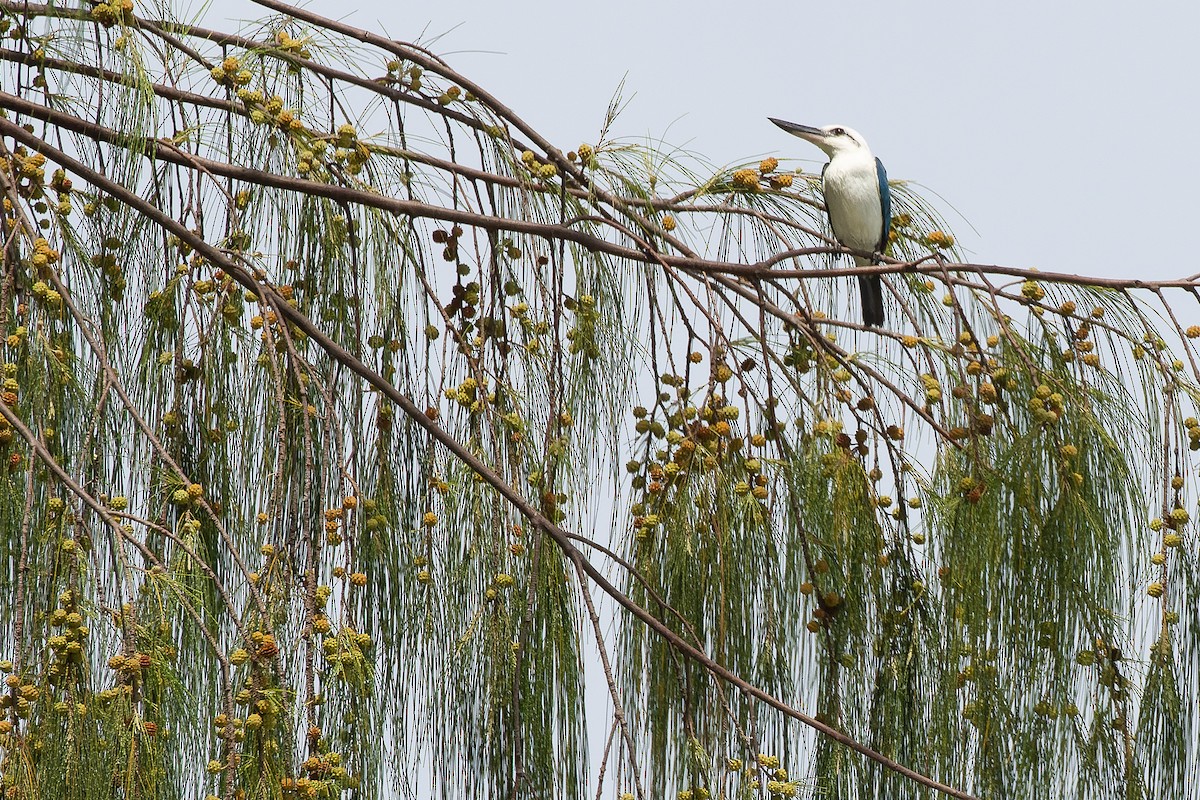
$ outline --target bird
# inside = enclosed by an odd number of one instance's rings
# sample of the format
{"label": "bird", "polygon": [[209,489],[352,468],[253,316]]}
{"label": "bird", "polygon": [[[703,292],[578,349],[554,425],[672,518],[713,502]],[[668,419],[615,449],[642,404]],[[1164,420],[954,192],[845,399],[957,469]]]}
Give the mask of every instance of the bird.
{"label": "bird", "polygon": [[[830,158],[822,170],[823,191],[827,213],[834,236],[841,245],[850,249],[872,254],[870,258],[854,254],[855,266],[876,265],[886,248],[891,218],[891,198],[886,172],[882,162],[872,154],[863,136],[850,128],[840,125],[830,125],[820,128],[769,118],[776,126],[819,147]],[[869,327],[883,326],[884,314],[881,276],[875,275],[858,275],[863,321]]]}

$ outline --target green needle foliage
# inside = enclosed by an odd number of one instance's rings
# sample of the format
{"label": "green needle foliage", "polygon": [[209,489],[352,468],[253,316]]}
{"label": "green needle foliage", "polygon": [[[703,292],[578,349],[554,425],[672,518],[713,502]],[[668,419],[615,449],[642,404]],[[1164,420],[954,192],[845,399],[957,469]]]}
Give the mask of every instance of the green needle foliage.
{"label": "green needle foliage", "polygon": [[238,34],[210,30],[127,0],[72,7],[0,0],[0,239],[0,595],[0,787],[4,798],[606,797],[647,798],[885,797],[1128,798],[1183,795],[1195,773],[1200,622],[1193,509],[1200,444],[1194,281],[1126,282],[963,263],[935,208],[899,181],[884,277],[888,327],[858,326],[850,261],[827,233],[818,177],[771,160],[726,168],[615,137],[619,100],[587,143],[560,150],[479,85],[424,50],[269,0],[257,1],[272,16]]}

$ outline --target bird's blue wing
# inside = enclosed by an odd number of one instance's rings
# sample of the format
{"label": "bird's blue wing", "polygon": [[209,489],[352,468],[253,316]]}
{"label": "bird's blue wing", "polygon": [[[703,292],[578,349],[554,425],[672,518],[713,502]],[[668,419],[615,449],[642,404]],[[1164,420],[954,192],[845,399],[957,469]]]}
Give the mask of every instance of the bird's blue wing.
{"label": "bird's blue wing", "polygon": [[[833,231],[833,212],[829,210],[829,200],[824,197],[824,170],[829,169],[829,163],[828,161],[821,164],[821,199],[822,203],[826,204],[826,216],[829,217],[829,230]],[[839,234],[833,234],[834,240]]]}
{"label": "bird's blue wing", "polygon": [[888,242],[888,236],[890,228],[891,214],[891,196],[886,171],[880,159],[876,158],[877,175],[879,187],[882,217],[882,229],[877,250],[881,254],[885,252]]}

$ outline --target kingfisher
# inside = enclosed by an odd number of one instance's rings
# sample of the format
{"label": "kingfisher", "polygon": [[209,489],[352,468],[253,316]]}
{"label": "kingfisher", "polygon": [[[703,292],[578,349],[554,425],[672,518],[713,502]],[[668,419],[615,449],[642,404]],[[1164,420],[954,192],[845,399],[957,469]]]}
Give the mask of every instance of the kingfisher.
{"label": "kingfisher", "polygon": [[[820,128],[769,118],[778,127],[819,147],[829,158],[822,171],[823,193],[827,212],[834,235],[838,242],[849,249],[873,254],[871,257],[853,255],[856,266],[877,265],[887,245],[891,218],[891,197],[885,169],[881,161],[873,156],[864,138],[854,130],[840,125],[831,125]],[[863,319],[867,326],[883,326],[884,316],[881,276],[876,275],[858,275]]]}

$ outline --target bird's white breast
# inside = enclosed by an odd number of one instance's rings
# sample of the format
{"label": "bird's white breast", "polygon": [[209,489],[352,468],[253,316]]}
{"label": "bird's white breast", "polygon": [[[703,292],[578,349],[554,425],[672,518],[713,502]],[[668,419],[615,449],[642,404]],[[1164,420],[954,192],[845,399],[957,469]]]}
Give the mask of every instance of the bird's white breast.
{"label": "bird's white breast", "polygon": [[844,246],[869,252],[878,248],[883,225],[877,170],[874,158],[868,152],[864,157],[859,154],[835,156],[824,171],[824,196],[834,235]]}

